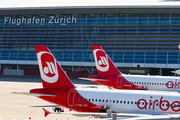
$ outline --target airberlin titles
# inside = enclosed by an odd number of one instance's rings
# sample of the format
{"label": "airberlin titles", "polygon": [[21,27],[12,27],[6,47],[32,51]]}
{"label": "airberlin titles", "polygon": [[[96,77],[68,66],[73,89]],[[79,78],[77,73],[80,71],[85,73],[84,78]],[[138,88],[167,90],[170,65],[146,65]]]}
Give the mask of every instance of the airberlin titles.
{"label": "airberlin titles", "polygon": [[170,89],[180,89],[180,85],[179,87],[180,83],[180,82],[177,82],[177,79],[173,84],[173,81],[169,81],[166,83],[166,87]]}
{"label": "airberlin titles", "polygon": [[11,24],[16,25],[31,24],[64,24],[77,23],[77,18],[73,16],[71,17],[64,16],[64,17],[49,16],[48,20],[47,18],[43,18],[32,16],[34,17],[29,18],[23,17],[19,18],[5,17],[4,20],[4,24]]}
{"label": "airberlin titles", "polygon": [[[180,107],[180,103],[179,101],[175,101],[171,102],[167,100],[162,97],[159,99],[153,100],[153,99],[152,95],[149,100],[143,99],[139,99],[137,102],[137,107],[140,109],[145,109],[154,110],[158,108],[159,108],[163,111],[166,111],[170,109],[175,112],[179,112],[180,110],[179,105]],[[141,105],[142,104],[144,105]]]}

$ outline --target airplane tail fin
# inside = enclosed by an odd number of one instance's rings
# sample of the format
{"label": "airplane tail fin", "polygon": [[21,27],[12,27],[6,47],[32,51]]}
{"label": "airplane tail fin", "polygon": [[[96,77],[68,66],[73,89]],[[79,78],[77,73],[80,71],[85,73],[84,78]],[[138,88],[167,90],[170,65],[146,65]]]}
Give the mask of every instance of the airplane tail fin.
{"label": "airplane tail fin", "polygon": [[47,46],[41,45],[37,45],[35,46],[38,60],[39,68],[42,81],[43,87],[46,88],[74,88],[74,86],[73,84],[63,70],[59,64],[50,51]]}
{"label": "airplane tail fin", "polygon": [[102,46],[96,45],[92,45],[93,52],[95,60],[97,71],[99,76],[100,75],[117,75],[121,74],[117,68],[113,63],[109,57],[106,53],[101,47]]}

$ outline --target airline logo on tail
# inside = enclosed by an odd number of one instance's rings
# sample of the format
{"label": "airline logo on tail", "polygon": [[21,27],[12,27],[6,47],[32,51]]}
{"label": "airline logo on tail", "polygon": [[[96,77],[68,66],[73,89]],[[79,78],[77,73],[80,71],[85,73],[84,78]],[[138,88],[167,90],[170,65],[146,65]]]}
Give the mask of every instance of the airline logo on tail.
{"label": "airline logo on tail", "polygon": [[97,69],[103,72],[105,72],[109,70],[109,66],[108,57],[104,51],[100,49],[96,49],[93,51],[94,55]]}
{"label": "airline logo on tail", "polygon": [[59,77],[58,72],[57,65],[56,61],[51,53],[43,51],[41,52],[40,52],[37,54],[39,65],[41,77],[43,80],[49,83],[55,83],[58,79]]}

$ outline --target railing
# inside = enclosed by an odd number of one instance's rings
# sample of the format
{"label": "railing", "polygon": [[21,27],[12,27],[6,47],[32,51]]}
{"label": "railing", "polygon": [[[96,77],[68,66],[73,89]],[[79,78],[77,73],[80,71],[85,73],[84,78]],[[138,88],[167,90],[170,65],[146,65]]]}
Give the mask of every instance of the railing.
{"label": "railing", "polygon": [[84,77],[88,77],[89,75],[89,73],[87,72],[76,72],[70,71],[66,71],[66,75],[67,73],[68,77],[73,78]]}

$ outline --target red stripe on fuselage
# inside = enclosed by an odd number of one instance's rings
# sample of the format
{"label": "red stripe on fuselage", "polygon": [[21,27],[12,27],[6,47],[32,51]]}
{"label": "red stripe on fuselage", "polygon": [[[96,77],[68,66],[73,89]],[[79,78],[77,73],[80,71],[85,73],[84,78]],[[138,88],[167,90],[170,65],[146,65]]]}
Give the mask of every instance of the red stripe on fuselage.
{"label": "red stripe on fuselage", "polygon": [[106,75],[91,75],[93,76],[89,76],[89,78],[100,79],[106,79],[109,81],[93,81],[95,82],[106,86],[115,88],[116,89],[127,89],[131,90],[132,88],[132,90],[137,89],[137,90],[141,88],[137,88],[139,87],[135,85],[126,80],[122,75],[111,75],[113,76],[109,75],[105,76]]}
{"label": "red stripe on fuselage", "polygon": [[70,88],[72,89],[66,88],[68,89],[62,88],[63,89],[59,88],[40,88],[36,89],[32,89],[30,92],[30,93],[34,93],[49,94],[53,94],[58,96],[52,97],[46,96],[42,96],[38,97],[40,98],[47,101],[64,107],[75,111],[82,112],[98,112],[98,109],[92,109],[93,106],[97,106],[94,104],[93,104],[84,98],[77,92],[75,88]]}

